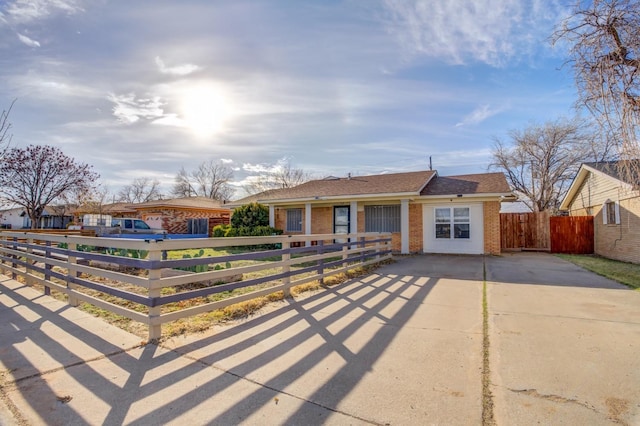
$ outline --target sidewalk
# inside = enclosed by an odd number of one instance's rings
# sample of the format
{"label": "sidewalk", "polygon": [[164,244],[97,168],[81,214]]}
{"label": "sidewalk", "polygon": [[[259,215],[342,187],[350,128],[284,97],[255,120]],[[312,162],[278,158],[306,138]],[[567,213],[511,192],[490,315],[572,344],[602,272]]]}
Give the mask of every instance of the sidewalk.
{"label": "sidewalk", "polygon": [[[140,346],[140,339],[10,280],[0,278],[0,357],[6,397],[19,413],[14,422],[33,425],[118,424],[460,424],[477,425],[481,420],[481,321],[482,257],[468,257],[463,268],[445,260],[416,256],[385,267],[364,279],[275,305],[259,315],[231,326],[217,327],[205,334],[171,339],[159,347],[154,345]],[[455,268],[457,278],[447,276]]]}

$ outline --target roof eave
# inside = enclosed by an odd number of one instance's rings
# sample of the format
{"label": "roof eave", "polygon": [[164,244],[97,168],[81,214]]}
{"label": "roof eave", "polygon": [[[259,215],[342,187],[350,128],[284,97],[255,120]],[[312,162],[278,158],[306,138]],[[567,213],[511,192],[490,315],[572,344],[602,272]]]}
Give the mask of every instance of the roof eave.
{"label": "roof eave", "polygon": [[404,192],[402,193],[382,193],[349,195],[329,196],[302,197],[298,198],[282,199],[274,199],[262,200],[258,199],[257,202],[267,205],[272,204],[291,204],[296,203],[319,202],[353,200],[376,198],[415,198],[420,196],[420,192]]}
{"label": "roof eave", "polygon": [[430,195],[424,195],[419,198],[423,199],[435,199],[458,198],[510,198],[516,196],[511,192],[497,192],[495,193],[488,193],[458,194],[452,194]]}

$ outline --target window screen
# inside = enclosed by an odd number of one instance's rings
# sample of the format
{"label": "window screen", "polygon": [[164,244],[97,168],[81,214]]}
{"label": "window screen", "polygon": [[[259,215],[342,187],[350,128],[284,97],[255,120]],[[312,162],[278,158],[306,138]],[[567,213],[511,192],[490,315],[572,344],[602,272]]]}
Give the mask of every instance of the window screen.
{"label": "window screen", "polygon": [[365,206],[365,232],[400,232],[401,228],[400,211],[400,205],[379,205],[377,206]]}
{"label": "window screen", "polygon": [[286,209],[286,231],[291,232],[302,232],[302,209],[298,208],[293,209]]}

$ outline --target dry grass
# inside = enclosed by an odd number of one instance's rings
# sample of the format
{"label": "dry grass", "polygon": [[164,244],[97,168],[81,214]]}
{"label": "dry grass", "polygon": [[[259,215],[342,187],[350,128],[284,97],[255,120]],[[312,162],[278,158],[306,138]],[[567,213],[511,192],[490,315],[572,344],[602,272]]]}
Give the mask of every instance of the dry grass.
{"label": "dry grass", "polygon": [[[163,339],[179,335],[203,332],[214,325],[248,317],[260,310],[270,303],[284,300],[284,293],[279,291],[271,294],[228,306],[224,308],[163,324]],[[146,325],[84,302],[77,307],[82,310],[102,319],[124,330],[146,339],[148,335],[148,329]],[[172,312],[240,295],[279,284],[278,281],[258,285],[168,304],[162,307],[162,313]],[[356,277],[367,274],[377,266],[372,265],[363,267],[356,267],[346,272],[323,278],[323,283],[316,281],[293,287],[290,292],[295,296],[308,292],[319,291],[323,287],[336,285]],[[147,314],[148,310],[146,306],[80,286],[77,291],[122,307]],[[115,281],[101,277],[82,275],[82,278],[134,293],[146,295],[148,290],[131,284]],[[210,282],[200,282],[177,287],[167,287],[162,290],[162,296],[207,287],[215,284]],[[244,279],[250,279],[279,272],[279,268],[262,270],[258,273],[245,274]],[[117,270],[133,275],[146,275],[146,271],[130,268]],[[68,298],[66,294],[52,289],[51,296],[66,302]],[[43,286],[37,283],[34,287],[44,292]],[[64,274],[68,271],[57,268],[53,269]],[[19,281],[24,282],[24,277],[18,276]],[[241,266],[234,263],[233,267]],[[242,261],[243,266],[248,261]],[[298,277],[312,274],[312,272]]]}

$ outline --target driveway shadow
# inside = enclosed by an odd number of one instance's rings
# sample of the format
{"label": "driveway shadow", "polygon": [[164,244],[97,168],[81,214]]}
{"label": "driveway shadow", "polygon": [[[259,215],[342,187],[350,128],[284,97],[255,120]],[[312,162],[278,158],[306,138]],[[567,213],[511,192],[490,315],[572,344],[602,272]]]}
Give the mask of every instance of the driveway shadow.
{"label": "driveway shadow", "polygon": [[[190,421],[196,424],[236,424],[249,418],[251,423],[318,424],[337,414],[348,423],[385,423],[376,413],[343,406],[343,401],[375,367],[381,356],[412,318],[439,280],[438,271],[445,263],[434,261],[432,274],[424,273],[424,258],[416,256],[384,267],[374,274],[297,300],[289,299],[262,314],[209,336],[200,336],[193,340],[172,339],[159,346],[151,345],[141,346],[138,339],[62,303],[38,294],[32,289],[0,282],[0,359],[3,371],[2,391],[12,400],[28,422],[56,425],[94,424],[157,424]],[[277,410],[279,400],[286,401],[288,409]],[[469,266],[468,280],[479,274]],[[471,261],[476,267],[481,257]]]}

